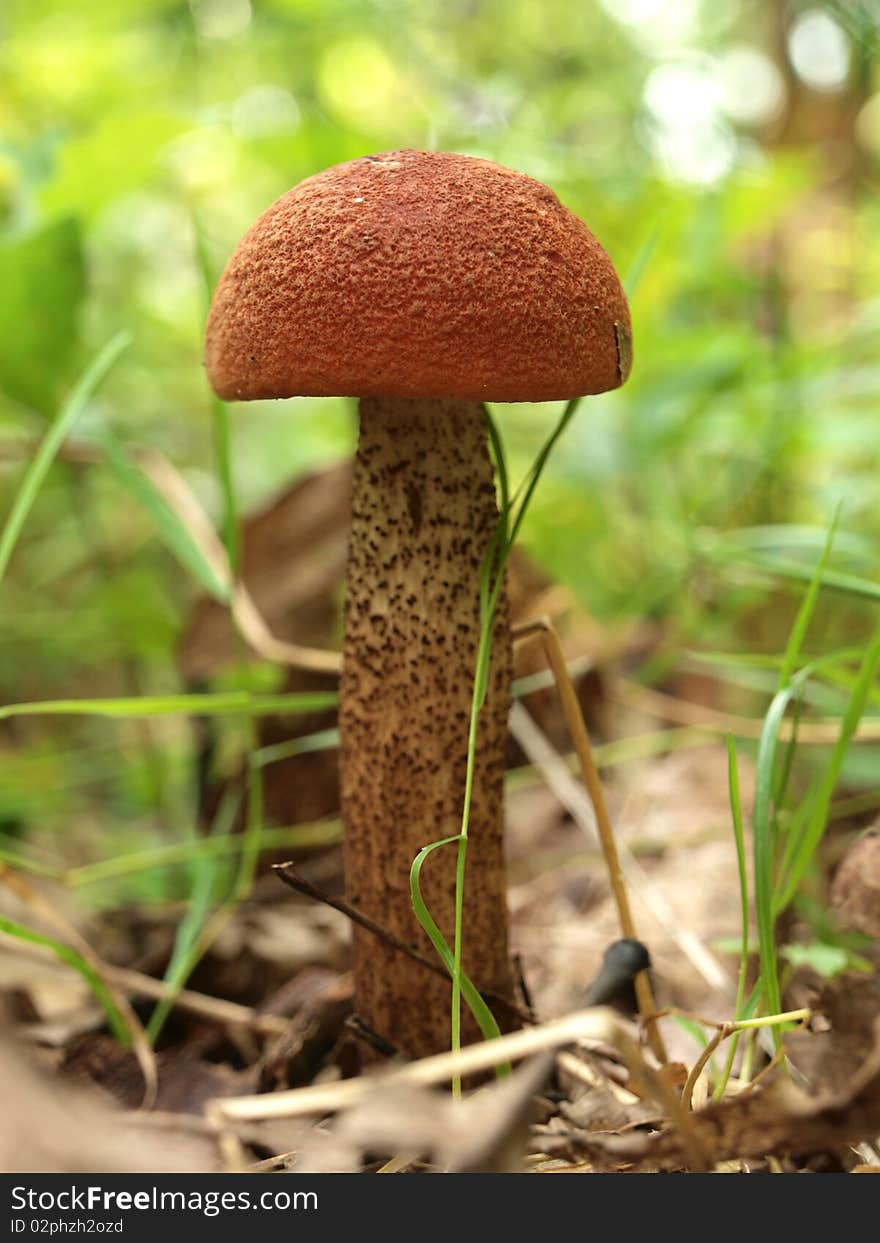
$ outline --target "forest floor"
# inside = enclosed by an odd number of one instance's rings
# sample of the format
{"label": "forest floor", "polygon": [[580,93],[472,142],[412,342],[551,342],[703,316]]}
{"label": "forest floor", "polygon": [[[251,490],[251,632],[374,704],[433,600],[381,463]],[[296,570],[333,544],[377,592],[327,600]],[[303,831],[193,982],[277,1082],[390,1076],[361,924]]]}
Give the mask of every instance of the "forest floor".
{"label": "forest floor", "polygon": [[[513,1078],[456,1101],[391,1071],[366,1096],[346,1097],[344,1046],[350,1044],[351,984],[347,970],[348,920],[331,907],[290,892],[272,872],[260,875],[251,897],[232,914],[180,997],[151,1062],[157,1078],[154,1108],[144,1112],[144,1063],[107,1033],[103,1011],[83,978],[50,956],[7,943],[0,959],[0,992],[19,1032],[0,1068],[7,1117],[0,1161],[4,1168],[350,1170],[517,1169],[547,1172],[650,1169],[867,1169],[880,1164],[869,1140],[880,1131],[880,1055],[873,1030],[880,1007],[876,977],[845,975],[830,982],[803,968],[789,979],[785,1003],[811,1012],[787,1038],[795,1077],[777,1067],[766,1074],[766,1054],[755,1046],[758,1087],[732,1076],[721,1104],[708,1103],[727,1045],[694,1076],[702,1045],[733,1013],[740,917],[736,855],[727,802],[726,750],[719,742],[617,765],[607,787],[638,931],[650,949],[658,1005],[705,1019],[705,1026],[668,1016],[660,1023],[670,1063],[661,1070],[624,1020],[560,1043],[552,1022],[579,1010],[607,946],[621,934],[588,812],[570,814],[535,767],[519,769],[508,795],[511,937],[538,1017],[533,1055]],[[173,909],[95,913],[78,931],[96,954],[133,974],[111,978],[138,999],[138,973],[161,976],[181,912]],[[339,848],[332,847],[302,855],[297,864],[320,888],[337,892],[341,878]],[[241,1097],[283,1102],[263,1115],[252,1100],[241,1119],[218,1112],[218,1106]],[[325,1089],[312,1110],[298,1091],[311,1085]],[[480,1110],[482,1144],[470,1140],[474,1109]],[[152,1004],[140,996],[135,1013],[146,1019]],[[743,769],[743,794],[748,805],[751,776]]]}

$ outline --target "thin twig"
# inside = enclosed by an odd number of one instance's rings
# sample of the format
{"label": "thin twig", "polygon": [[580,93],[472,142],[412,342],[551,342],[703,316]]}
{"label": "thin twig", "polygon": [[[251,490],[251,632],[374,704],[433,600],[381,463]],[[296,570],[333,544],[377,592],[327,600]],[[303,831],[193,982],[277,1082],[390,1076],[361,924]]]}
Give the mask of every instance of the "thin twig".
{"label": "thin twig", "polygon": [[[279,1016],[259,1013],[252,1008],[187,989],[174,990],[165,982],[130,969],[103,963],[103,978],[127,994],[162,1001],[173,992],[176,1007],[227,1026],[247,1028],[266,1036],[284,1035],[289,1029],[289,1021]],[[0,941],[19,955],[36,958],[61,971],[73,970],[69,965],[59,961],[47,947],[22,942],[13,937],[0,933]]]}
{"label": "thin twig", "polygon": [[[584,784],[589,794],[623,937],[638,940],[612,824],[588,735],[575,690],[567,671],[565,656],[557,632],[548,618],[542,618],[518,630],[517,639],[524,640],[533,636],[540,638],[549,665],[553,673],[565,722],[579,761]],[[634,982],[640,1017],[645,1027],[646,1036],[653,1051],[662,1064],[667,1061],[665,1046],[654,1016],[656,1007],[648,973],[640,971]]]}
{"label": "thin twig", "polygon": [[[341,913],[394,950],[404,954],[432,973],[448,980],[448,970],[439,962],[407,944],[343,898],[336,898],[315,886],[299,874],[292,863],[273,864],[273,869],[280,879],[296,891]],[[534,1022],[527,1011],[509,999],[497,994],[480,990],[481,995],[487,1003],[503,1008],[511,1015],[524,1022]]]}
{"label": "thin twig", "polygon": [[607,1007],[593,1007],[558,1020],[465,1047],[457,1051],[433,1056],[379,1074],[263,1095],[213,1099],[206,1107],[206,1115],[222,1132],[237,1122],[299,1117],[335,1112],[355,1105],[372,1093],[381,1093],[403,1086],[428,1087],[485,1072],[505,1062],[516,1061],[549,1050],[558,1050],[586,1039],[614,1046],[628,1066],[633,1084],[658,1102],[679,1132],[690,1167],[702,1171],[708,1166],[691,1121],[676,1095],[661,1075],[646,1062],[641,1049],[621,1019]]}
{"label": "thin twig", "polygon": [[733,1032],[734,1028],[732,1024],[727,1024],[719,1027],[708,1041],[690,1071],[681,1094],[681,1105],[685,1109],[690,1111],[693,1092],[699,1078],[714,1053],[723,1041]]}
{"label": "thin twig", "polygon": [[[646,871],[625,842],[621,840],[619,847],[625,877],[629,886],[639,897],[643,905],[676,942],[685,956],[712,989],[723,994],[732,993],[728,976],[709,950],[695,933],[679,920],[661,891],[651,889]],[[599,844],[595,816],[588,798],[580,784],[568,782],[563,786],[557,782],[558,768],[546,766],[542,757],[550,745],[533,720],[524,712],[511,712],[511,730],[539,776],[558,797],[591,842]],[[539,735],[544,745],[536,745]],[[566,769],[570,762],[565,759]]]}
{"label": "thin twig", "polygon": [[622,1020],[609,1008],[597,1007],[488,1041],[481,1041],[454,1053],[439,1054],[379,1074],[263,1095],[216,1099],[209,1104],[208,1111],[227,1121],[239,1121],[299,1117],[333,1112],[353,1105],[375,1090],[407,1085],[428,1087],[448,1082],[456,1076],[464,1077],[484,1072],[506,1062],[517,1060],[548,1049],[561,1048],[583,1039],[606,1043],[618,1048],[625,1060],[641,1067],[645,1060]]}
{"label": "thin twig", "polygon": [[356,1014],[349,1014],[342,1026],[356,1038],[382,1057],[389,1060],[401,1060],[401,1056],[398,1050],[369,1026]]}
{"label": "thin twig", "polygon": [[227,551],[199,502],[180,473],[164,456],[153,451],[135,450],[137,463],[179,518],[216,576],[231,593],[230,610],[238,631],[256,653],[273,662],[317,672],[337,674],[341,671],[342,655],[337,652],[311,648],[281,640],[273,635],[243,583],[234,581]]}

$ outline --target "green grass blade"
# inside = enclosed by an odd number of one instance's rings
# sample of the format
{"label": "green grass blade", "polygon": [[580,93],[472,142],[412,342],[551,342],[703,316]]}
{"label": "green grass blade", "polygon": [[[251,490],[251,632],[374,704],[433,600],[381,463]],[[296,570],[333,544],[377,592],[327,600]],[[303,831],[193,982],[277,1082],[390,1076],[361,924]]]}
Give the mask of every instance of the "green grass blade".
{"label": "green grass blade", "polygon": [[[224,861],[221,855],[205,855],[197,857],[187,910],[176,931],[173,949],[164,977],[170,992],[155,1006],[146,1030],[149,1041],[154,1046],[174,1005],[176,998],[200,958],[200,939],[215,896]],[[230,791],[223,797],[208,838],[229,837],[240,803],[239,793]]]}
{"label": "green grass blade", "polygon": [[340,735],[337,727],[316,732],[292,740],[264,746],[253,752],[250,757],[250,763],[261,768],[299,756],[338,748],[340,744]]}
{"label": "green grass blade", "polygon": [[774,917],[778,918],[782,911],[781,898],[796,859],[802,850],[805,836],[815,802],[819,794],[822,781],[822,773],[815,773],[811,779],[806,793],[791,815],[785,831],[785,846],[777,867],[773,904]]}
{"label": "green grass blade", "polygon": [[[422,849],[412,862],[410,876],[410,888],[413,907],[421,925],[425,930],[442,962],[452,977],[455,969],[454,955],[423,899],[420,883],[421,870],[426,859],[433,851],[442,847],[459,843],[460,839],[457,835],[430,844]],[[471,1010],[484,1038],[491,1039],[498,1037],[500,1033],[497,1023],[488,1006],[466,974],[461,972],[461,990],[463,998]],[[496,1074],[509,1073],[509,1064],[497,1069]]]}
{"label": "green grass blade", "polygon": [[231,902],[237,902],[249,896],[257,871],[261,847],[261,833],[264,815],[264,793],[263,772],[261,766],[249,762],[256,749],[257,733],[254,722],[250,719],[248,723],[248,740],[247,795],[246,814],[241,855],[231,897]]}
{"label": "green grass blade", "polygon": [[835,653],[804,666],[774,697],[765,718],[758,747],[753,815],[753,840],[755,903],[758,932],[761,979],[764,996],[771,1013],[780,1012],[782,1008],[775,947],[775,926],[774,907],[776,826],[772,795],[776,778],[780,725],[789,704],[799,692],[802,685],[818,669],[839,659],[839,654]]}
{"label": "green grass blade", "polygon": [[788,875],[775,896],[777,908],[782,911],[787,908],[810,864],[827,825],[829,808],[835,791],[848,747],[862,717],[871,687],[880,666],[880,627],[878,627],[868,647],[856,682],[846,708],[839,733],[835,743],[805,830],[792,861]]}
{"label": "green grass blade", "polygon": [[[839,505],[832,519],[821,555],[811,574],[810,584],[793,623],[780,668],[778,688],[765,717],[758,748],[753,819],[753,839],[755,906],[758,931],[761,987],[764,998],[771,1013],[781,1012],[781,994],[775,940],[778,819],[775,795],[780,788],[780,770],[777,763],[781,722],[790,703],[800,692],[811,673],[837,659],[837,654],[813,662],[795,673],[805,637],[816,606],[831,550],[840,510]],[[778,1048],[782,1037],[778,1029],[774,1027],[774,1040]],[[786,786],[788,779],[784,762],[782,772]]]}
{"label": "green grass blade", "polygon": [[484,404],[483,412],[490,444],[490,450],[494,465],[499,488],[499,502],[500,524],[503,533],[503,544],[508,544],[509,536],[507,529],[507,520],[510,510],[509,476],[507,468],[506,457],[501,436],[488,408]]}
{"label": "green grass blade", "polygon": [[791,736],[787,743],[777,772],[772,794],[773,804],[776,809],[781,808],[788,790],[798,743],[798,730],[801,718],[803,699],[799,696],[794,699],[794,705],[791,717]]}
{"label": "green grass blade", "polygon": [[[233,577],[238,573],[240,552],[237,510],[233,476],[231,444],[227,406],[210,390],[209,404],[216,470],[222,501],[223,527],[223,539]],[[192,222],[195,241],[195,257],[197,267],[201,276],[204,314],[207,315],[218,273],[214,269],[205,240],[205,232],[198,217],[194,215]]]}
{"label": "green grass blade", "polygon": [[5,917],[0,915],[0,931],[18,940],[48,948],[62,961],[78,972],[87,983],[95,998],[104,1009],[113,1034],[122,1046],[128,1049],[131,1045],[131,1036],[126,1024],[103,981],[94,969],[77,951],[66,945]]}
{"label": "green grass blade", "polygon": [[794,672],[801,652],[804,639],[815,609],[833,544],[842,505],[838,504],[833,515],[821,555],[812,573],[808,589],[799,609],[787,643],[779,676],[779,686],[787,686]]}
{"label": "green grass blade", "polygon": [[771,1012],[778,1012],[781,1008],[775,944],[775,927],[772,908],[774,865],[773,844],[775,835],[773,820],[772,796],[780,725],[795,688],[790,686],[776,693],[765,718],[758,750],[753,818],[753,840],[756,919],[758,931],[761,978],[767,1004]]}
{"label": "green grass blade", "polygon": [[211,421],[218,477],[222,500],[223,524],[223,537],[232,574],[236,575],[239,567],[240,549],[237,508],[234,494],[231,445],[227,407],[219,398],[212,394],[210,401]]}
{"label": "green grass blade", "polygon": [[[448,965],[452,978],[451,1044],[453,1051],[460,1047],[460,997],[467,994],[462,965],[464,891],[469,818],[473,788],[478,720],[487,690],[491,656],[491,642],[497,608],[504,586],[504,573],[506,561],[550,453],[576,410],[580,399],[573,399],[566,406],[556,427],[547,440],[517,492],[522,494],[512,525],[509,517],[517,500],[510,497],[504,450],[500,434],[487,406],[484,410],[491,450],[499,473],[501,508],[499,525],[489,542],[481,567],[479,590],[481,630],[476,660],[468,732],[466,771],[460,833],[457,838],[430,844],[413,861],[411,877],[414,912],[443,959],[440,943],[449,950],[421,897],[418,887],[418,876],[425,853],[452,840],[457,842],[454,945]],[[457,1092],[461,1088],[456,1080],[452,1089]]]}
{"label": "green grass blade", "polygon": [[[863,577],[838,571],[826,570],[822,579],[821,588],[875,602],[880,601],[880,583]],[[813,572],[809,566],[779,558],[764,557],[756,555],[746,555],[741,559],[747,564],[767,574],[796,582],[812,582]]]}
{"label": "green grass blade", "polygon": [[150,515],[162,540],[181,564],[212,597],[227,604],[231,595],[230,587],[219,578],[196,544],[187,528],[146,475],[127,455],[120,441],[113,433],[108,431],[99,438],[106,462],[122,486]]}
{"label": "green grass blade", "polygon": [[655,226],[650,232],[629,265],[622,282],[623,286],[628,298],[632,300],[656,250],[659,241],[660,233],[659,227]]}
{"label": "green grass blade", "polygon": [[[199,858],[237,856],[242,852],[242,833],[234,833],[227,836],[205,837],[133,852],[70,869],[61,873],[59,879],[72,888],[104,883],[131,875],[185,865]],[[280,828],[262,828],[260,832],[260,850],[272,850],[284,847],[304,847],[330,845],[338,842],[342,835],[341,822],[335,820]]]}
{"label": "green grass blade", "polygon": [[119,333],[111,339],[93,360],[52,423],[23,477],[11,509],[0,535],[0,581],[4,575],[18,539],[41,486],[65,438],[97,388],[131,340],[129,333]]}
{"label": "green grass blade", "polygon": [[327,710],[338,705],[338,695],[333,692],[308,692],[267,695],[239,691],[211,694],[182,694],[162,696],[41,701],[0,706],[0,720],[16,716],[55,715],[87,715],[121,719],[183,714],[205,716],[238,714],[256,717],[277,714],[296,714]]}
{"label": "green grass blade", "polygon": [[[744,828],[736,745],[732,735],[727,736],[728,763],[728,779],[729,797],[736,847],[740,900],[741,936],[740,955],[734,1016],[737,1021],[743,1016],[749,957],[749,901]],[[715,1089],[715,1099],[720,1099],[723,1095],[731,1074],[739,1039],[738,1032],[731,1039],[723,1070]]]}
{"label": "green grass blade", "polygon": [[704,1028],[695,1020],[683,1015],[676,1015],[671,1016],[678,1027],[690,1036],[701,1050],[706,1047],[708,1040]]}
{"label": "green grass blade", "polygon": [[568,402],[556,427],[546,441],[526,478],[525,487],[516,516],[510,529],[509,546],[515,542],[533,495],[548,459],[557,442],[572,419],[580,403],[581,398],[575,398]]}
{"label": "green grass blade", "polygon": [[29,859],[14,848],[8,848],[3,845],[0,837],[0,863],[5,864],[18,871],[59,881],[63,876],[63,869],[44,864],[38,861]]}

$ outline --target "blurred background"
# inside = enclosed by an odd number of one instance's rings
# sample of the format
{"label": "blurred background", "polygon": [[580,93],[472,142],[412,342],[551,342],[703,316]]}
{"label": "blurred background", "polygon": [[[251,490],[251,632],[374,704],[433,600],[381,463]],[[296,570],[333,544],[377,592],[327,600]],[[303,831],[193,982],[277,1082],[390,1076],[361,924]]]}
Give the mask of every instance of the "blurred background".
{"label": "blurred background", "polygon": [[[880,260],[878,6],[873,0],[276,0],[2,0],[0,33],[0,514],[8,513],[29,457],[87,363],[121,329],[133,339],[78,419],[35,501],[4,582],[0,623],[0,703],[88,696],[138,696],[237,686],[278,690],[284,674],[268,660],[183,669],[180,655],[203,584],[187,569],[124,470],[106,463],[108,437],[128,459],[152,449],[174,464],[220,531],[225,495],[201,353],[211,287],[244,229],[279,193],[328,164],[398,147],[445,149],[488,157],[546,181],[599,237],[626,281],[633,307],[635,368],[624,390],[585,401],[548,468],[523,532],[524,546],[542,575],[642,687],[663,689],[718,711],[763,712],[799,601],[839,503],[840,522],[831,563],[841,590],[823,594],[807,643],[809,656],[866,641],[880,588],[880,422]],[[191,834],[198,791],[199,740],[181,719],[13,718],[0,731],[0,832],[5,845],[62,868]],[[229,408],[231,473],[239,514],[261,507],[309,473],[350,457],[356,424],[347,401],[302,399]],[[495,408],[516,476],[530,463],[561,411],[553,405]],[[166,896],[169,877],[154,870],[82,898],[101,903]],[[846,761],[853,788],[876,789],[877,748],[862,745]],[[249,746],[240,721],[218,739],[212,764]],[[830,712],[843,702],[829,686],[815,702]],[[338,644],[338,623],[329,622],[324,645]]]}

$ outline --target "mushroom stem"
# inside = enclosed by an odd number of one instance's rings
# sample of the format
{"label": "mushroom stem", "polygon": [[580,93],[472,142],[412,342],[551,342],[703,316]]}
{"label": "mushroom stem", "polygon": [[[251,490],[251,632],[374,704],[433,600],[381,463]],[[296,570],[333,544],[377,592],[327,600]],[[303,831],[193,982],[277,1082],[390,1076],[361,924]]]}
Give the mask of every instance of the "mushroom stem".
{"label": "mushroom stem", "polygon": [[[460,832],[466,766],[468,727],[480,625],[478,584],[484,555],[499,518],[482,409],[478,402],[438,399],[362,398],[360,438],[354,473],[340,714],[347,899],[398,939],[432,954],[433,950],[413,914],[409,889],[410,865],[422,846]],[[502,830],[502,789],[512,661],[506,596],[502,594],[494,625],[488,692],[479,719],[464,901],[463,967],[478,988],[511,997]],[[360,927],[354,930],[355,1005],[364,1022],[405,1055],[418,1058],[448,1048],[451,986]],[[431,853],[422,870],[422,889],[427,905],[451,946],[454,928],[456,850],[453,846]],[[465,1038],[479,1035],[464,1016]]]}

